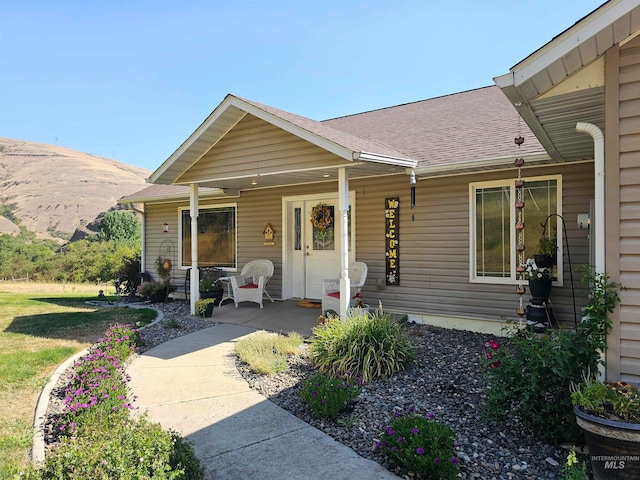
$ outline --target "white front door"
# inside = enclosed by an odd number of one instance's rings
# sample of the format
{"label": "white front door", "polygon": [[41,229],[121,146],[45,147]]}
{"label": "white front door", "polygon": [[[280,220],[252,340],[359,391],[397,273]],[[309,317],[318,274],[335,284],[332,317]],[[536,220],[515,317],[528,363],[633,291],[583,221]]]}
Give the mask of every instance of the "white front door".
{"label": "white front door", "polygon": [[[305,201],[306,218],[308,219],[305,231],[305,257],[306,261],[305,292],[306,298],[319,300],[322,296],[322,279],[340,278],[340,254],[339,250],[340,222],[335,220],[337,214],[339,217],[338,200],[329,199],[321,202],[311,201]],[[311,223],[312,212],[316,212],[317,227]]]}
{"label": "white front door", "polygon": [[[336,279],[340,277],[340,242],[341,228],[340,215],[337,196],[319,196],[290,199],[286,200],[286,216],[287,230],[292,234],[288,237],[285,257],[288,264],[286,268],[283,289],[285,298],[292,297],[296,298],[321,299],[322,295],[322,279]],[[351,231],[349,261],[355,261],[355,256],[351,256],[354,251],[354,235]],[[312,213],[315,207],[318,213],[315,227],[311,221]],[[350,204],[353,213],[353,193],[350,193]],[[323,205],[323,211],[319,213],[319,205]]]}

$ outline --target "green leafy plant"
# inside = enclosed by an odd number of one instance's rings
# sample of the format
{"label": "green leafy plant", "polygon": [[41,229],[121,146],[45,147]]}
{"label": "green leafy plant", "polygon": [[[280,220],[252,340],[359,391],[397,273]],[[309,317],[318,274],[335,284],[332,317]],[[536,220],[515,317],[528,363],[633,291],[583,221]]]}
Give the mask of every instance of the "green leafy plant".
{"label": "green leafy plant", "polygon": [[217,300],[216,298],[207,298],[205,299],[201,299],[195,302],[195,307],[196,315],[198,315],[204,317],[207,309],[208,305],[213,304],[215,304]]}
{"label": "green leafy plant", "polygon": [[170,317],[164,324],[164,328],[173,329],[178,329],[182,328],[180,323],[175,317]]}
{"label": "green leafy plant", "polygon": [[387,376],[402,369],[413,357],[413,348],[408,337],[402,331],[401,325],[389,315],[383,314],[379,309],[371,316],[362,316],[344,319],[331,318],[314,328],[310,348],[313,363],[323,372],[335,375],[348,375],[350,371],[359,373],[365,382],[376,377]]}
{"label": "green leafy plant", "polygon": [[453,444],[454,432],[448,427],[434,420],[433,413],[426,417],[412,412],[407,415],[393,419],[390,424],[384,427],[380,439],[376,444],[375,448],[385,454],[393,464],[406,468],[413,476],[417,475],[421,478],[453,479],[457,477],[458,467],[458,460],[453,451]]}
{"label": "green leafy plant", "polygon": [[287,336],[270,332],[262,331],[258,331],[244,337],[237,342],[235,346],[235,351],[241,361],[249,365],[254,372],[264,375],[269,375],[288,370],[287,354],[296,354],[300,352],[300,347],[303,343],[303,338],[300,334],[293,332]]}
{"label": "green leafy plant", "polygon": [[146,282],[139,285],[136,291],[136,295],[137,295],[148,300],[152,303],[160,302],[165,300],[167,294],[167,290],[170,292],[175,291],[175,286],[162,282],[152,281],[150,282]]}
{"label": "green leafy plant", "polygon": [[200,292],[207,292],[222,291],[224,287],[223,283],[219,280],[214,279],[209,277],[205,277],[200,281],[199,288]]}
{"label": "green leafy plant", "polygon": [[586,471],[586,462],[579,462],[576,456],[575,447],[572,447],[565,463],[563,466],[563,470],[561,480],[588,480],[589,478]]}
{"label": "green leafy plant", "polygon": [[545,255],[552,256],[556,255],[557,251],[557,239],[545,236],[541,236],[538,242],[536,250],[536,254],[541,255]]}
{"label": "green leafy plant", "polygon": [[586,413],[611,420],[622,422],[640,423],[640,395],[636,386],[632,386],[626,382],[601,382],[594,378],[587,377],[581,383],[572,385],[571,390],[572,403],[581,407]]}
{"label": "green leafy plant", "polygon": [[162,430],[159,424],[152,423],[143,417],[138,420],[127,418],[114,422],[107,428],[90,432],[85,435],[77,436],[72,440],[65,440],[48,455],[41,472],[41,478],[45,480],[81,478],[98,478],[106,480],[134,479],[143,478],[186,480],[199,480],[204,478],[204,471],[194,453],[192,446],[175,433]]}
{"label": "green leafy plant", "polygon": [[601,354],[606,347],[606,337],[611,327],[611,321],[608,316],[619,300],[618,291],[622,288],[620,284],[609,281],[606,275],[596,275],[586,269],[583,280],[592,286],[585,312],[585,319],[573,330],[550,330],[542,335],[515,326],[506,332],[511,335],[495,348],[488,342],[484,361],[486,385],[486,399],[482,412],[489,418],[499,418],[507,415],[519,417],[523,425],[555,442],[578,441],[582,434],[575,421],[569,386],[580,382],[588,372],[597,371],[599,365],[603,362]]}
{"label": "green leafy plant", "polygon": [[336,418],[340,414],[350,401],[354,400],[359,396],[361,389],[361,383],[354,378],[335,376],[319,372],[306,380],[300,390],[300,394],[302,398],[311,408],[315,416],[319,418]]}

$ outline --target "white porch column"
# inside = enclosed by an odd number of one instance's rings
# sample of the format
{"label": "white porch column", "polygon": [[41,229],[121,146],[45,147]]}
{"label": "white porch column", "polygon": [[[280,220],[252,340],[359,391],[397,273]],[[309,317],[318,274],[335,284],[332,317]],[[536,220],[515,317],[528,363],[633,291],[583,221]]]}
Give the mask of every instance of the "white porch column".
{"label": "white porch column", "polygon": [[340,245],[341,270],[340,289],[340,317],[345,319],[347,312],[351,298],[349,273],[348,268],[349,264],[348,223],[349,199],[349,186],[347,169],[343,167],[338,170],[338,189],[341,233],[339,241]]}
{"label": "white porch column", "polygon": [[199,298],[199,281],[198,258],[198,214],[199,210],[198,191],[198,185],[194,183],[190,185],[190,206],[191,228],[191,265],[190,288],[190,309],[191,315],[195,315],[195,303]]}

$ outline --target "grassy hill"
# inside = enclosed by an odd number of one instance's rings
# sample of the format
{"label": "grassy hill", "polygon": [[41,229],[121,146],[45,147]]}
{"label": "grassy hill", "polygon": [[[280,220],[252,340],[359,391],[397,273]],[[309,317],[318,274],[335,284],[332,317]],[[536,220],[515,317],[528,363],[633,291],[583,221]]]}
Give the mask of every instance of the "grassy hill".
{"label": "grassy hill", "polygon": [[0,233],[16,234],[17,224],[37,233],[37,237],[55,239],[61,241],[71,238],[77,229],[82,229],[93,222],[100,214],[115,206],[120,197],[133,193],[145,187],[145,178],[150,175],[150,171],[113,160],[75,151],[64,147],[11,139],[0,138]]}

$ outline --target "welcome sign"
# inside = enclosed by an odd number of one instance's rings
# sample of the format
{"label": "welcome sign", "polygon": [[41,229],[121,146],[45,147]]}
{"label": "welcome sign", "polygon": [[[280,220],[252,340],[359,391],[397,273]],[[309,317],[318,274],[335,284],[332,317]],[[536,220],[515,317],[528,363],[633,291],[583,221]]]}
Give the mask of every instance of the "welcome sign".
{"label": "welcome sign", "polygon": [[399,255],[399,197],[385,198],[385,233],[386,237],[385,241],[386,245],[386,285],[400,285]]}

